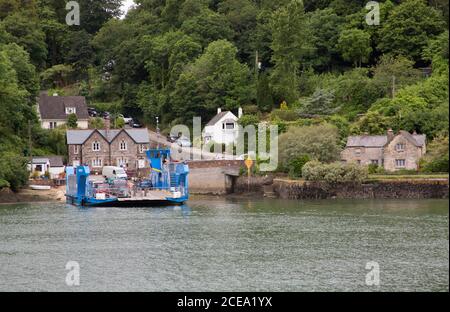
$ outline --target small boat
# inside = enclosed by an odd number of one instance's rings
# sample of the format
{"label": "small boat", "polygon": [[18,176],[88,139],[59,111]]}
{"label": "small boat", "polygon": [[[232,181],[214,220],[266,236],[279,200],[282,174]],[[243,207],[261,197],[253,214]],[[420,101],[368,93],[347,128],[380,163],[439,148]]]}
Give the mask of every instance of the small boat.
{"label": "small boat", "polygon": [[147,157],[151,165],[151,172],[149,177],[143,180],[133,182],[123,179],[105,179],[105,181],[89,180],[90,170],[88,166],[66,167],[66,195],[67,203],[78,206],[93,207],[147,207],[156,206],[179,205],[183,204],[189,199],[188,180],[189,168],[187,164],[183,163],[171,162],[171,150],[161,149],[147,151]]}
{"label": "small boat", "polygon": [[41,185],[30,185],[29,187],[33,190],[51,190],[51,186]]}

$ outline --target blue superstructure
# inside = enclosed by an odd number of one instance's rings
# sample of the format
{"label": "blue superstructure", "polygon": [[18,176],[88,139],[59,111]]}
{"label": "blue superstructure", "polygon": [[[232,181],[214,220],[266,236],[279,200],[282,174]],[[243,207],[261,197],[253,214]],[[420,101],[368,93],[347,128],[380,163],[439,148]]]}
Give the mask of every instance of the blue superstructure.
{"label": "blue superstructure", "polygon": [[189,199],[189,191],[188,180],[189,168],[187,164],[183,163],[176,163],[171,161],[171,157],[170,150],[164,149],[147,150],[147,156],[150,163],[151,172],[148,178],[135,181],[116,180],[90,179],[90,171],[88,166],[70,167],[66,167],[66,197],[68,203],[80,206],[105,207],[106,206],[116,207],[123,206],[156,206],[176,204],[182,204]]}

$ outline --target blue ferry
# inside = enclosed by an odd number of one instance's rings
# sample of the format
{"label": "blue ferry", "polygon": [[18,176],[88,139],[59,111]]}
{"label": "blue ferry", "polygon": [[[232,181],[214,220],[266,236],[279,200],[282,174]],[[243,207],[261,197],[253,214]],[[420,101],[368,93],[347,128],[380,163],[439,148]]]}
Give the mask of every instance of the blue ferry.
{"label": "blue ferry", "polygon": [[189,168],[187,164],[172,162],[170,149],[153,149],[146,152],[150,165],[151,172],[149,177],[133,181],[125,179],[107,179],[103,177],[93,176],[90,175],[90,170],[88,166],[66,167],[66,199],[69,204],[88,207],[143,207],[176,205],[180,205],[186,202],[189,198],[189,191],[188,180]]}

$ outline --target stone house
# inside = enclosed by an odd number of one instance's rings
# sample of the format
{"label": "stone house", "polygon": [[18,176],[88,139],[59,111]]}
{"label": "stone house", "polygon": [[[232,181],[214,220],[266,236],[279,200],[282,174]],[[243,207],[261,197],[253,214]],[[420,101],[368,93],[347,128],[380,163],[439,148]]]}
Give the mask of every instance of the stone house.
{"label": "stone house", "polygon": [[68,165],[77,166],[82,164],[88,165],[93,172],[100,172],[104,166],[117,166],[126,168],[128,170],[135,171],[138,169],[148,168],[149,164],[146,156],[146,152],[150,147],[150,141],[148,129],[96,130],[67,130],[68,159]]}
{"label": "stone house", "polygon": [[39,98],[38,103],[38,115],[41,123],[41,127],[45,129],[54,129],[67,123],[68,116],[72,114],[76,114],[78,121],[77,121],[79,129],[89,129],[89,117],[87,105],[85,97],[81,96],[57,96],[56,94],[53,96],[49,96],[45,93],[42,93]]}
{"label": "stone house", "polygon": [[366,135],[349,137],[347,143],[345,150],[341,153],[341,158],[343,162],[355,162],[364,165],[376,164],[388,171],[411,170],[419,170],[419,160],[426,154],[426,135],[411,134],[406,131],[400,131],[396,134],[390,129],[387,133],[387,135],[375,136]]}

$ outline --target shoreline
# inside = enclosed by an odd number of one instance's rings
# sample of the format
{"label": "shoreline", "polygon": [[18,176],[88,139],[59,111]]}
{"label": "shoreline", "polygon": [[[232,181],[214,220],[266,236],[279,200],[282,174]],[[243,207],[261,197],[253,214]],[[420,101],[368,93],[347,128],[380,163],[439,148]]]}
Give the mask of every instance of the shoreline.
{"label": "shoreline", "polygon": [[[238,179],[233,192],[220,194],[205,192],[191,192],[191,198],[226,198],[231,199],[262,198],[285,199],[294,200],[309,199],[313,200],[326,199],[414,199],[449,199],[449,180],[424,179],[371,181],[358,185],[343,183],[335,185],[329,185],[319,182],[309,182],[300,180],[280,179],[273,179],[269,184],[267,179],[254,177],[249,185],[246,178],[242,177]],[[10,204],[40,202],[65,202],[65,185],[47,190],[33,190],[29,188],[24,188],[16,193],[7,188],[0,189],[0,204]]]}

